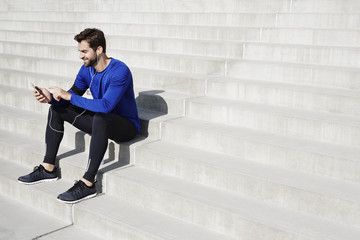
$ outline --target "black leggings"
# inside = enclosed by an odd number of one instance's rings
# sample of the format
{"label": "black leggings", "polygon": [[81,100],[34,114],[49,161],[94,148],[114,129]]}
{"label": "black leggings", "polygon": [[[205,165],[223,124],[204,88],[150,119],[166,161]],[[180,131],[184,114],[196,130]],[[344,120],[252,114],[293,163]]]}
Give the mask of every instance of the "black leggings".
{"label": "black leggings", "polygon": [[44,163],[47,163],[55,165],[56,156],[63,136],[64,128],[64,121],[71,123],[74,126],[84,132],[91,134],[91,139],[89,153],[88,165],[85,173],[83,177],[90,182],[94,182],[95,177],[107,148],[109,138],[117,142],[129,141],[136,136],[137,130],[134,124],[130,121],[116,114],[95,113],[69,104],[68,105],[54,106],[50,106],[45,138],[46,144],[46,151],[44,159]]}

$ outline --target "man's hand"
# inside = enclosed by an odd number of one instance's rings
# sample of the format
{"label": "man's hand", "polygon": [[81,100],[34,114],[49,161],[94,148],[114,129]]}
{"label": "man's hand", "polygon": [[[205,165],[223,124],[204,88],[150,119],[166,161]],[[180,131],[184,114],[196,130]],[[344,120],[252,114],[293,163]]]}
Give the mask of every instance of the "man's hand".
{"label": "man's hand", "polygon": [[51,94],[47,89],[43,88],[40,88],[38,87],[43,94],[42,96],[38,91],[34,90],[34,96],[37,100],[38,101],[41,103],[46,103],[51,102],[52,96],[51,98]]}
{"label": "man's hand", "polygon": [[56,101],[61,101],[59,100],[63,99],[67,101],[70,101],[71,97],[72,94],[58,87],[54,86],[50,87],[49,88],[49,89],[53,89],[54,90],[53,95],[53,96]]}

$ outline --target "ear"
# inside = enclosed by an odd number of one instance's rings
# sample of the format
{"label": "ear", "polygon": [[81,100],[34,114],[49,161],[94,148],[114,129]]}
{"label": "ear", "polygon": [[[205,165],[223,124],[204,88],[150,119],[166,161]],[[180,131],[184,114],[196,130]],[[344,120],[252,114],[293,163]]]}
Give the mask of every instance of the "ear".
{"label": "ear", "polygon": [[98,56],[103,52],[103,48],[100,46],[98,46],[96,52],[96,53]]}

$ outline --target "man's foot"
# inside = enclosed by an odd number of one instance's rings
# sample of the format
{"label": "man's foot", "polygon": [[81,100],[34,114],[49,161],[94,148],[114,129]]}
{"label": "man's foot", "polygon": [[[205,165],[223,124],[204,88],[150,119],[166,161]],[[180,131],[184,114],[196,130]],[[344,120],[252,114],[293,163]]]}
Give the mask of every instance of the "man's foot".
{"label": "man's foot", "polygon": [[84,182],[80,180],[75,182],[74,186],[67,191],[59,195],[58,198],[59,201],[67,203],[76,203],[86,199],[88,199],[96,196],[97,192],[94,184],[90,187],[87,186]]}
{"label": "man's foot", "polygon": [[39,165],[34,168],[32,173],[22,176],[18,178],[18,182],[26,184],[34,184],[42,182],[53,181],[58,180],[58,175],[56,167],[52,172],[47,171],[42,165]]}

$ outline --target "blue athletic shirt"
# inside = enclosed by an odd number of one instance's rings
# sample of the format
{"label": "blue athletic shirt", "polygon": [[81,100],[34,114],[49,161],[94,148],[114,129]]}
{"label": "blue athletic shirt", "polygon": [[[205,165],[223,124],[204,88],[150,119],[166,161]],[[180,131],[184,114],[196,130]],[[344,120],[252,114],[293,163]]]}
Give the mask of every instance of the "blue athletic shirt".
{"label": "blue athletic shirt", "polygon": [[[112,113],[117,114],[133,122],[139,132],[140,130],[140,125],[136,103],[134,95],[132,74],[126,64],[116,59],[111,58],[109,65],[101,72],[95,72],[94,67],[85,67],[84,65],[80,68],[73,86],[69,91],[72,93],[70,103],[93,112],[108,113]],[[92,95],[93,99],[84,98],[82,96],[89,87]]]}

